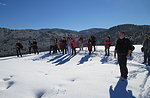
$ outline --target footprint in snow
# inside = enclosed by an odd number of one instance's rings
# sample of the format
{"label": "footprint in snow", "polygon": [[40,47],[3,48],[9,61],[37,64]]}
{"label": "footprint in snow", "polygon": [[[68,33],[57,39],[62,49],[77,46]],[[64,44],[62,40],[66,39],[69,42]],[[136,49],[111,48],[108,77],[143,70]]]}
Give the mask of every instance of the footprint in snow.
{"label": "footprint in snow", "polygon": [[75,82],[76,80],[76,78],[72,78],[67,80],[70,82]]}
{"label": "footprint in snow", "polygon": [[36,98],[51,98],[52,96],[56,96],[61,94],[65,94],[66,93],[66,89],[61,89],[63,88],[54,87],[56,88],[52,88],[52,89],[48,91],[44,90],[40,90],[35,94]]}
{"label": "footprint in snow", "polygon": [[13,81],[9,81],[7,84],[7,88],[5,89],[9,89],[12,85],[14,85],[15,82]]}
{"label": "footprint in snow", "polygon": [[4,80],[0,82],[0,86],[1,84],[0,89],[1,90],[5,90],[10,88],[11,86],[12,88],[12,84],[13,86],[15,82],[10,80],[12,79],[11,78],[14,76],[11,76],[9,77],[1,79]]}
{"label": "footprint in snow", "polygon": [[42,98],[42,97],[45,93],[46,92],[42,90],[42,91],[37,92],[36,97],[37,98]]}
{"label": "footprint in snow", "polygon": [[11,77],[3,78],[4,81],[6,81],[10,80],[13,76],[9,76]]}

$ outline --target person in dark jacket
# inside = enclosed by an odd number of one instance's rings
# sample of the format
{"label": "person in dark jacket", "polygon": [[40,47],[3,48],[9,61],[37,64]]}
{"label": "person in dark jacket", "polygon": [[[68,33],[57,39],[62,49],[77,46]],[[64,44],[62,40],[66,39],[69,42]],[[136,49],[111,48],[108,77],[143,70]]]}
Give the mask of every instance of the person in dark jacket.
{"label": "person in dark jacket", "polygon": [[15,46],[16,48],[16,53],[18,58],[20,54],[21,58],[22,57],[21,50],[23,47],[23,45],[18,41],[17,41]]}
{"label": "person in dark jacket", "polygon": [[105,56],[109,56],[110,55],[110,51],[109,50],[112,43],[111,39],[110,41],[110,36],[108,36],[104,42],[105,48]]}
{"label": "person in dark jacket", "polygon": [[91,37],[91,41],[93,48],[94,46],[94,51],[96,51],[95,44],[96,46],[96,38],[93,34]]}
{"label": "person in dark jacket", "polygon": [[144,60],[143,64],[146,64],[147,63],[148,55],[148,39],[149,41],[148,36],[147,34],[144,35],[143,48],[144,56]]}
{"label": "person in dark jacket", "polygon": [[34,53],[37,54],[35,53],[39,54],[37,43],[36,39],[34,39],[32,44],[33,46],[32,45]]}
{"label": "person in dark jacket", "polygon": [[62,50],[63,54],[67,54],[67,41],[66,37],[63,37],[62,43],[63,45],[63,52]]}
{"label": "person in dark jacket", "polygon": [[31,54],[31,52],[32,44],[30,40],[29,39],[28,44],[29,54]]}
{"label": "person in dark jacket", "polygon": [[54,43],[54,51],[52,52],[57,53],[57,51],[60,52],[58,44],[58,39],[56,37],[54,40],[55,45]]}
{"label": "person in dark jacket", "polygon": [[127,62],[127,58],[131,57],[130,56],[131,51],[132,49],[132,45],[129,39],[125,38],[125,33],[123,32],[119,32],[119,38],[116,43],[114,56],[116,59],[116,52],[118,56],[118,60],[120,68],[121,77],[120,78],[124,80],[126,80],[128,76]]}

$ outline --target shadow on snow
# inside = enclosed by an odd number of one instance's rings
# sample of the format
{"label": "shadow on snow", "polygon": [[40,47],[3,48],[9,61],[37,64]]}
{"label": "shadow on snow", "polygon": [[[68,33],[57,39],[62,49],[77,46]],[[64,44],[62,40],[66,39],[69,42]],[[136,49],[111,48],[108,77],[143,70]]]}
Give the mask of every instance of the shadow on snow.
{"label": "shadow on snow", "polygon": [[103,65],[105,63],[108,62],[108,56],[104,56],[100,61],[101,61]]}
{"label": "shadow on snow", "polygon": [[68,55],[65,57],[68,57],[60,61],[56,64],[56,66],[64,64],[69,61],[71,61],[69,60],[75,56],[72,55]]}
{"label": "shadow on snow", "polygon": [[107,63],[110,64],[118,64],[118,60],[114,59],[109,56],[105,56],[100,60],[101,64]]}
{"label": "shadow on snow", "polygon": [[90,55],[86,55],[86,56],[81,58],[81,59],[77,65],[83,64],[83,63],[88,61],[88,59],[92,56]]}
{"label": "shadow on snow", "polygon": [[111,85],[109,89],[110,97],[111,98],[136,98],[136,97],[132,95],[132,91],[130,90],[126,90],[127,84],[128,86],[128,81],[123,81],[119,79],[119,80],[114,89],[114,91],[112,86]]}
{"label": "shadow on snow", "polygon": [[63,55],[64,54],[61,54],[53,58],[46,62],[48,63],[57,59],[61,58]]}
{"label": "shadow on snow", "polygon": [[48,53],[45,54],[37,58],[31,59],[34,61],[47,58],[47,57],[52,56]]}
{"label": "shadow on snow", "polygon": [[[50,61],[54,61],[55,59],[56,61],[51,64],[54,64],[57,63],[56,66],[64,64],[67,62],[70,61],[71,58],[73,58],[75,55],[65,55],[64,57],[63,55],[58,56],[52,59],[49,61],[50,62]],[[80,51],[77,51],[76,54],[78,54]],[[62,58],[60,58],[61,56]],[[59,60],[58,58],[60,58]],[[58,60],[56,60],[57,58]],[[62,56],[63,56],[63,57]]]}

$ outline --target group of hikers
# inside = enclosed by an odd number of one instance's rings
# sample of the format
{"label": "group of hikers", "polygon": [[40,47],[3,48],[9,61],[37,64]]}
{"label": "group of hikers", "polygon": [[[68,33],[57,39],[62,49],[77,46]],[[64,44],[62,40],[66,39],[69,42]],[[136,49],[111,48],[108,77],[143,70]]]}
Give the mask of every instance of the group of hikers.
{"label": "group of hikers", "polygon": [[[32,48],[35,54],[37,54],[35,53],[39,54],[37,43],[36,39],[33,39],[32,43],[30,40],[28,43],[29,54],[31,54],[31,50]],[[18,58],[20,54],[21,58],[22,56],[21,49],[23,49],[23,46],[21,42],[19,41],[17,41],[15,47],[16,45],[16,53]]]}
{"label": "group of hikers", "polygon": [[[77,41],[71,37],[63,37],[63,38],[58,40],[57,38],[50,38],[49,41],[50,45],[48,46],[50,47],[49,50],[49,54],[53,54],[58,53],[58,52],[63,54],[76,55],[76,48],[79,47],[82,52],[83,48],[85,42],[83,37],[82,36],[77,40],[79,41]],[[33,49],[33,51],[36,55],[36,53],[39,54],[37,43],[36,39],[33,39],[32,43],[30,40],[28,43],[28,53],[31,54],[31,50]],[[89,51],[89,55],[90,53],[91,55],[92,47],[94,47],[94,51],[96,50],[95,47],[96,41],[96,37],[92,35],[91,35],[89,39],[88,40],[87,46]],[[16,51],[17,57],[21,56],[22,57],[21,49],[23,48],[23,44],[22,46],[21,42],[17,41],[16,44]]]}
{"label": "group of hikers", "polygon": [[[117,54],[117,58],[119,63],[121,76],[120,76],[122,80],[126,80],[128,76],[127,59],[132,56],[132,51],[136,48],[133,45],[133,41],[131,37],[130,38],[126,38],[125,32],[119,32],[118,37],[120,38],[116,41],[115,45],[114,58],[116,58],[116,54]],[[78,45],[81,51],[83,50],[83,46],[85,42],[82,36],[78,39],[78,42],[74,39],[71,37],[64,37],[58,41],[57,38],[54,38],[50,39],[50,45],[49,54],[54,54],[58,52],[61,52],[63,54],[76,55],[76,49]],[[142,46],[141,50],[144,54],[144,60],[143,64],[150,66],[150,36],[146,35],[144,36],[143,47]],[[96,46],[96,37],[93,35],[92,34],[88,40],[87,45],[87,46],[89,53],[90,56],[92,51],[92,50],[96,51],[95,44]],[[112,45],[111,37],[109,36],[108,35],[104,41],[105,51],[105,56],[110,56],[110,50],[109,50]],[[31,55],[31,50],[32,48],[35,54],[39,54],[37,43],[36,39],[35,39],[31,42],[30,40],[28,44],[29,52]],[[18,58],[20,54],[21,58],[22,56],[22,55],[20,51],[23,47],[23,45],[18,41],[16,44],[16,50]],[[147,63],[148,60],[148,65]]]}

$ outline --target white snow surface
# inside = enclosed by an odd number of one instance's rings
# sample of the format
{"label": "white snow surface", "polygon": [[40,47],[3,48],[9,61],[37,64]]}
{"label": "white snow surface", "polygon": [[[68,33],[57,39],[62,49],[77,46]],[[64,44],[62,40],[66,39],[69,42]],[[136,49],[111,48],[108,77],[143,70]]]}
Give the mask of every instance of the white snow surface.
{"label": "white snow surface", "polygon": [[150,68],[142,64],[143,60],[143,54],[141,51],[141,45],[135,45],[135,49],[133,52],[133,58],[129,59],[127,64],[129,73],[127,81],[122,81],[119,79],[120,73],[119,66],[117,60],[113,58],[114,53],[114,49],[113,45],[110,49],[110,53],[111,53],[109,57],[105,56],[104,50],[104,46],[97,46],[95,52],[92,52],[92,55],[88,55],[87,47],[82,51],[77,50],[77,55],[73,56],[57,54],[49,55],[48,52],[42,52],[38,55],[32,54],[23,55],[23,57],[19,57],[13,56],[0,58],[0,98],[150,98]]}

